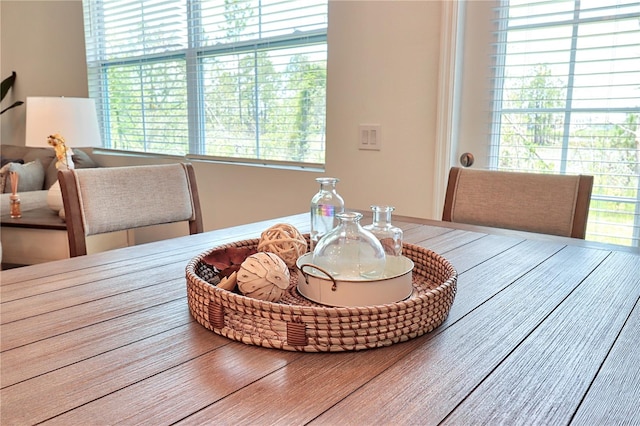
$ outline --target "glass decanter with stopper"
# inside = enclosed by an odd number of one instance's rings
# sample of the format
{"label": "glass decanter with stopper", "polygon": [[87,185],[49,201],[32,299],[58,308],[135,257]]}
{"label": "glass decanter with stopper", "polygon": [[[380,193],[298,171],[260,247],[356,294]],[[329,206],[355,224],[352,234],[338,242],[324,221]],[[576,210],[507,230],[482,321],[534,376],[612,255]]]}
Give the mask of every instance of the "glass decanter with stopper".
{"label": "glass decanter with stopper", "polygon": [[310,211],[311,215],[310,247],[312,252],[320,239],[337,226],[338,221],[335,215],[344,211],[344,199],[336,192],[336,184],[340,179],[329,177],[315,179],[320,185],[319,192],[315,194],[311,201]]}
{"label": "glass decanter with stopper", "polygon": [[325,235],[318,243],[313,252],[313,264],[325,270],[335,278],[345,280],[379,279],[384,275],[386,260],[384,250],[379,240],[371,233],[363,228],[359,222],[363,215],[356,212],[343,212],[336,215],[339,221],[338,226]]}
{"label": "glass decanter with stopper", "polygon": [[391,224],[391,219],[392,213],[394,210],[394,206],[378,205],[372,205],[371,209],[373,213],[373,220],[372,224],[363,227],[378,238],[382,245],[387,256],[399,256],[402,254],[403,230]]}

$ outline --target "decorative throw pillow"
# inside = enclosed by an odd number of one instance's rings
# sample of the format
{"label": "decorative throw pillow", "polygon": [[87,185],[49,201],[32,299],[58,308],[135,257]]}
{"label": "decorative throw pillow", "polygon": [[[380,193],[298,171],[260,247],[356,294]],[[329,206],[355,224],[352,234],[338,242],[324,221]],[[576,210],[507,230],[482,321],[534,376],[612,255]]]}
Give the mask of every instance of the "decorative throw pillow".
{"label": "decorative throw pillow", "polygon": [[1,167],[0,170],[0,193],[4,193],[5,186],[6,180],[7,180],[10,166],[11,163],[7,163],[7,164]]}
{"label": "decorative throw pillow", "polygon": [[73,151],[72,160],[74,164],[75,168],[81,169],[84,168],[95,168],[99,166],[88,154],[83,151],[79,149],[74,149]]}
{"label": "decorative throw pillow", "polygon": [[0,179],[2,186],[3,193],[11,193],[11,183],[9,173],[13,171],[17,173],[19,178],[18,183],[18,193],[30,191],[42,190],[44,182],[45,172],[40,160],[36,160],[26,164],[14,163],[9,163],[0,169]]}

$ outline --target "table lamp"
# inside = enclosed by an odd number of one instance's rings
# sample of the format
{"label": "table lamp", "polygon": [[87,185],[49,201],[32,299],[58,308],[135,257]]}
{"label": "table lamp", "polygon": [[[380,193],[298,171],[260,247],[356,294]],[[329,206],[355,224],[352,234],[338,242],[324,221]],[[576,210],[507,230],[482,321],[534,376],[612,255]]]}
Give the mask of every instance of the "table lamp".
{"label": "table lamp", "polygon": [[[63,137],[67,148],[82,147],[101,147],[101,139],[94,100],[90,98],[56,97],[26,97],[26,132],[25,145],[36,147],[52,147],[48,143],[48,136],[58,133]],[[62,217],[64,217],[61,192],[57,180],[49,190],[47,198],[48,205]],[[73,168],[72,157],[68,154],[67,159],[69,168]]]}
{"label": "table lamp", "polygon": [[101,139],[94,100],[90,98],[52,97],[26,97],[26,146],[49,146],[47,140],[48,136],[57,133],[63,136],[67,147],[96,147],[101,146]]}

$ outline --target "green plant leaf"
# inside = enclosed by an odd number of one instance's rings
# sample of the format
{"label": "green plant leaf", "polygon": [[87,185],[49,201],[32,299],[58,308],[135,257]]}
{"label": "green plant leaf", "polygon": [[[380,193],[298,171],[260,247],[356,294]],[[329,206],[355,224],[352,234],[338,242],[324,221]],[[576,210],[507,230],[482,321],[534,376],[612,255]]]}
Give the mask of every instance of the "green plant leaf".
{"label": "green plant leaf", "polygon": [[22,105],[25,102],[21,101],[16,101],[16,102],[8,107],[0,111],[0,115],[9,110],[18,106]]}
{"label": "green plant leaf", "polygon": [[[13,85],[16,79],[16,72],[13,70],[11,75],[3,80],[1,84],[0,91],[0,101],[2,101],[5,97]],[[21,101],[16,101],[8,107],[5,108],[0,111],[0,115],[9,110],[21,105],[25,102]]]}
{"label": "green plant leaf", "polygon": [[11,76],[8,77],[2,81],[0,91],[0,101],[4,99],[10,89],[13,85],[15,81],[16,77],[16,73],[17,72],[13,71]]}

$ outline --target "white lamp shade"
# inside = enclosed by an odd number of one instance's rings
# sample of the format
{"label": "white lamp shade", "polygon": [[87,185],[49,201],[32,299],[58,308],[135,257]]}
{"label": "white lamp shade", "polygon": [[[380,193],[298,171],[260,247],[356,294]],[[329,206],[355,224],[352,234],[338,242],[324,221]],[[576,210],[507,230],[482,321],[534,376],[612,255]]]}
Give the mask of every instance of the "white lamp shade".
{"label": "white lamp shade", "polygon": [[87,98],[52,97],[26,97],[26,146],[49,146],[47,140],[48,136],[58,133],[65,139],[66,147],[98,147],[102,146],[94,99]]}

